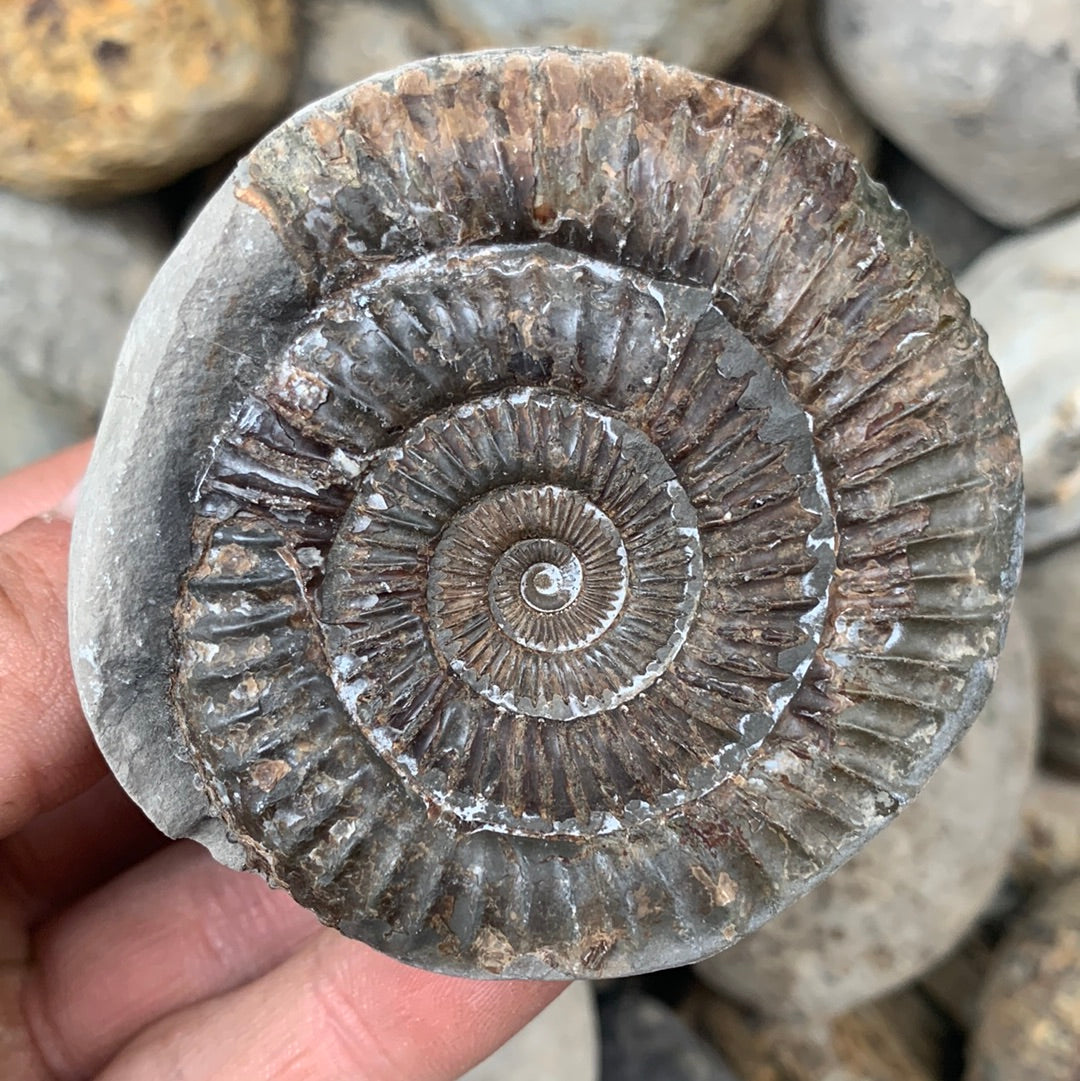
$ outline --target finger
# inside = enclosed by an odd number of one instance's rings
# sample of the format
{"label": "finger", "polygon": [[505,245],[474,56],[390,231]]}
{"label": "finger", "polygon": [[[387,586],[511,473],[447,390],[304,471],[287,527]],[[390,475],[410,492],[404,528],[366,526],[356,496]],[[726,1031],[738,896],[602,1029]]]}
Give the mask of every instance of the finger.
{"label": "finger", "polygon": [[293,957],[251,984],[168,1017],[139,1035],[100,1075],[98,1081],[141,1081],[149,1076],[194,1078],[204,1081],[334,1081],[351,1076],[369,1081],[451,1081],[492,1052],[552,1000],[566,985],[547,982],[477,981],[441,976],[408,967],[330,930],[323,930],[309,940]]}
{"label": "finger", "polygon": [[[296,904],[283,890],[271,890],[261,878],[223,868],[193,841],[173,844],[86,897],[39,930],[32,939],[36,964],[26,984],[23,1003],[27,1023],[53,1075],[62,1081],[93,1074],[142,1028],[170,1012],[241,985],[274,967],[320,926],[313,915]],[[150,1070],[144,1077],[167,1076]]]}
{"label": "finger", "polygon": [[81,713],[72,676],[67,644],[66,613],[67,563],[71,524],[60,517],[30,519],[0,537],[0,837],[8,836],[36,816],[73,798],[105,774],[105,766]]}
{"label": "finger", "polygon": [[44,514],[59,504],[70,494],[85,471],[92,445],[91,441],[85,441],[39,462],[24,467],[0,479],[0,533],[4,533],[27,519]]}
{"label": "finger", "polygon": [[23,829],[0,842],[0,890],[13,900],[24,926],[30,927],[144,859],[166,843],[166,839],[146,818],[110,774],[83,793],[57,809],[37,817]]}

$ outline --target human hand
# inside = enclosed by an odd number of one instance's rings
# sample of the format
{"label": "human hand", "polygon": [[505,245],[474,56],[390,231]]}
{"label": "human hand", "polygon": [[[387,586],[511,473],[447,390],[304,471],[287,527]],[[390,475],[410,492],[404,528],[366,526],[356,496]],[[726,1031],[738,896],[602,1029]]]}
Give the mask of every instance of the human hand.
{"label": "human hand", "polygon": [[262,1081],[450,1081],[492,1051],[552,999],[564,985],[454,979],[412,969],[339,935],[256,876],[227,870],[193,842],[170,842],[152,827],[109,774],[80,711],[68,661],[65,600],[70,509],[64,500],[84,468],[90,447],[81,445],[0,481],[0,1075],[21,1081],[97,1078],[101,1081]]}

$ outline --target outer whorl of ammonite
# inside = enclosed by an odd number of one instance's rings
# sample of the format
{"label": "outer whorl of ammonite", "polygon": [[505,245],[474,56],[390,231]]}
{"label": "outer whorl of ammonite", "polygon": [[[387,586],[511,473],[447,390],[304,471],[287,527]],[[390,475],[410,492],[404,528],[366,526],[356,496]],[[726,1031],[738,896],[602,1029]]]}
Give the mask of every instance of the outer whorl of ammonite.
{"label": "outer whorl of ammonite", "polygon": [[73,589],[75,656],[88,714],[111,764],[163,829],[200,838],[221,858],[261,871],[335,926],[409,961],[450,972],[540,977],[621,974],[692,961],[735,941],[838,866],[915,793],[973,717],[988,690],[1016,577],[1020,467],[1012,416],[967,305],[901,213],[843,150],[769,99],[654,62],[615,55],[543,50],[436,59],[360,84],[301,113],[262,141],[194,227],[152,290],[131,334],[78,521]]}

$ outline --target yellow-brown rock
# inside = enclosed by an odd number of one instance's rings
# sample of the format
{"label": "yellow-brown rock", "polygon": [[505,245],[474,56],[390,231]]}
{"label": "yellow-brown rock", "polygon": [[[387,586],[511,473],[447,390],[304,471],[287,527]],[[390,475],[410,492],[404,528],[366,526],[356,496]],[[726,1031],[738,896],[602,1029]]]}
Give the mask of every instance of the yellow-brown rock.
{"label": "yellow-brown rock", "polygon": [[36,197],[102,198],[158,187],[261,133],[278,115],[290,89],[294,41],[292,0],[5,0],[0,5],[0,184]]}

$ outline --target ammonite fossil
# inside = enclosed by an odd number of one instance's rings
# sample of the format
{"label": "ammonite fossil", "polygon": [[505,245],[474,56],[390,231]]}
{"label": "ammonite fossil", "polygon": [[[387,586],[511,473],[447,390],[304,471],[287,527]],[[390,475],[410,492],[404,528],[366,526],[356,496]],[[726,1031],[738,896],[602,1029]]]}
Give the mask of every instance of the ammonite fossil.
{"label": "ammonite fossil", "polygon": [[435,59],[372,79],[306,109],[262,141],[203,213],[154,284],[130,332],[78,516],[73,569],[73,651],[87,713],[114,771],[166,831],[199,838],[222,859],[262,872],[331,924],[412,963],[459,974],[533,977],[613,975],[693,961],[733,942],[838,866],[915,793],[976,713],[989,688],[1017,571],[1020,481],[1015,425],[982,336],[947,275],[886,195],[843,150],[770,99],[657,63],[614,54],[539,49]]}

